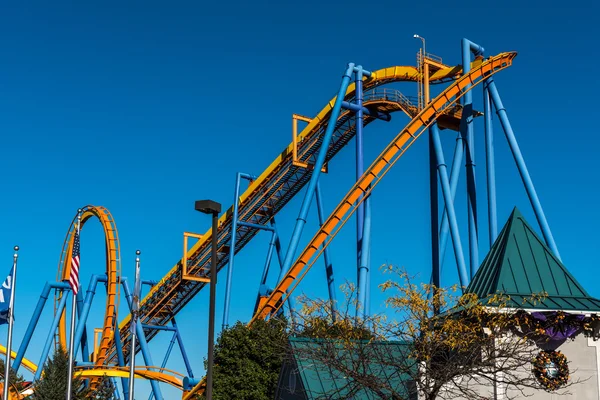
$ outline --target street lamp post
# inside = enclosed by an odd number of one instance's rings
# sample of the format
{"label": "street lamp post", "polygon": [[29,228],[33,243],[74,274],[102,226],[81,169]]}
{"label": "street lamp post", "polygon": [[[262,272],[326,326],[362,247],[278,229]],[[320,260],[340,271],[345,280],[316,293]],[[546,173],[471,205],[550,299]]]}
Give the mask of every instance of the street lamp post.
{"label": "street lamp post", "polygon": [[430,100],[429,85],[429,65],[426,60],[426,42],[424,38],[417,34],[414,34],[413,37],[422,40],[421,60],[421,64],[420,66],[422,74],[421,84],[423,85],[423,91],[422,95],[423,95],[422,107],[426,107]]}
{"label": "street lamp post", "polygon": [[211,200],[200,200],[195,202],[195,210],[203,213],[212,215],[212,243],[210,279],[209,323],[208,344],[208,358],[207,375],[206,400],[212,400],[213,384],[214,343],[215,312],[216,292],[217,258],[217,244],[218,216],[221,211],[221,204]]}
{"label": "street lamp post", "polygon": [[425,43],[425,39],[419,35],[418,34],[414,34],[413,37],[421,40],[423,44],[422,51],[423,51],[423,55],[424,57],[426,53],[425,50],[426,50]]}

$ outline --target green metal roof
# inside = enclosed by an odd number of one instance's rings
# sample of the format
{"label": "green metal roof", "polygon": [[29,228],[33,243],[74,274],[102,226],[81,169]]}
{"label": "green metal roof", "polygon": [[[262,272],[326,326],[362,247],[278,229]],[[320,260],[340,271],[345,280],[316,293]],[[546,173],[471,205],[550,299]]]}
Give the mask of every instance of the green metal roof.
{"label": "green metal roof", "polygon": [[[591,297],[545,244],[526,221],[520,212],[515,208],[467,289],[467,292],[477,294],[480,299],[499,293],[509,296],[515,306],[522,308],[581,311],[600,311],[600,300]],[[534,294],[540,294],[544,292],[548,294],[542,303],[532,304],[527,301]]]}
{"label": "green metal roof", "polygon": [[[315,347],[322,346],[321,339],[290,338],[290,342],[297,372],[303,387],[305,399],[312,400],[327,398],[343,398],[375,400],[381,398],[367,388],[360,388],[350,394],[350,389],[356,389],[355,385],[348,385],[348,377],[343,376],[341,372],[328,365],[322,360],[309,356]],[[349,363],[349,367],[356,367],[353,362],[359,358],[358,352],[363,353],[360,360],[369,360],[367,364],[357,363],[367,368],[369,375],[379,377],[398,393],[408,393],[410,385],[411,376],[405,373],[407,369],[417,368],[416,364],[407,357],[410,350],[408,343],[396,341],[366,342],[364,346],[357,345],[354,353],[340,344],[338,359]],[[397,369],[400,362],[405,362],[406,368]],[[363,352],[377,353],[366,357]]]}

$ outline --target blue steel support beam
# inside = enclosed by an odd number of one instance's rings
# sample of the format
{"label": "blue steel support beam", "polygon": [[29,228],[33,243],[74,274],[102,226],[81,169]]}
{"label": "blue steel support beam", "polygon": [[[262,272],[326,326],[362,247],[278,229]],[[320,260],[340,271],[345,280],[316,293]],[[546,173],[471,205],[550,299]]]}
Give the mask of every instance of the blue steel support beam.
{"label": "blue steel support beam", "polygon": [[442,191],[447,210],[451,236],[453,242],[456,261],[458,268],[459,279],[461,286],[466,287],[469,283],[469,276],[465,264],[457,221],[451,194],[449,181],[441,143],[439,135],[439,130],[436,123],[431,126],[430,130],[433,141],[434,149],[436,157],[438,172],[441,184]]}
{"label": "blue steel support beam", "polygon": [[239,172],[236,174],[236,180],[234,194],[234,201],[231,231],[231,235],[228,266],[226,282],[223,318],[222,329],[226,329],[228,325],[229,311],[231,288],[234,264],[235,248],[236,243],[237,227],[239,216],[239,203],[241,179],[252,180],[256,178],[251,175]]}
{"label": "blue steel support beam", "polygon": [[[326,274],[331,312],[333,322],[335,322],[337,313],[336,295],[334,279],[333,268],[329,253],[328,247],[325,247],[323,254]],[[318,182],[315,192],[315,200],[317,204],[318,218],[319,226],[322,227],[325,218],[322,200],[321,195],[320,185]]]}
{"label": "blue steel support beam", "polygon": [[[84,327],[83,335],[82,335],[80,344],[82,347],[82,362],[89,362],[89,350],[87,332],[86,328]],[[77,294],[77,314],[79,319],[81,319],[82,311],[84,303],[83,294],[80,290]]]}
{"label": "blue steel support beam", "polygon": [[[355,67],[355,104],[357,108],[355,115],[355,124],[356,128],[355,141],[355,159],[356,167],[355,172],[357,181],[361,178],[364,172],[363,137],[363,96],[362,73],[362,66]],[[357,296],[357,315],[364,318],[365,314],[366,292],[366,264],[363,268],[362,262],[364,222],[365,206],[364,201],[357,207],[356,214],[357,275],[357,283],[358,289]],[[356,200],[361,201],[362,196]]]}
{"label": "blue steel support beam", "polygon": [[[463,108],[461,128],[461,133],[466,139],[467,144],[466,148],[467,152],[466,162],[467,176],[468,220],[469,222],[469,249],[470,277],[473,277],[478,267],[478,231],[475,176],[475,164],[473,122],[472,92],[468,90],[463,97]],[[471,61],[470,52],[476,56],[483,55],[484,51],[483,47],[463,38],[461,47],[462,53],[462,59],[463,75],[470,73]],[[470,85],[464,89],[469,90]]]}
{"label": "blue steel support beam", "polygon": [[107,282],[107,278],[105,274],[103,275],[92,275],[88,288],[86,295],[85,301],[83,305],[79,320],[76,326],[75,337],[75,344],[74,355],[78,352],[80,343],[82,342],[82,336],[84,332],[91,306],[95,293],[96,287],[99,282]]}
{"label": "blue steel support beam", "polygon": [[515,136],[513,129],[508,118],[506,110],[502,102],[494,81],[491,77],[487,79],[487,86],[495,108],[505,134],[512,153],[530,201],[534,210],[536,217],[547,245],[552,251],[557,258],[561,259],[560,255],[545,215],[540,201],[534,186]]}
{"label": "blue steel support beam", "polygon": [[359,316],[364,319],[369,316],[368,311],[370,302],[368,297],[369,293],[369,289],[368,284],[370,280],[369,274],[370,260],[369,262],[371,243],[371,211],[370,202],[371,196],[369,195],[364,199],[365,209],[362,242],[361,258],[359,262],[360,267],[359,270],[359,282],[361,282],[363,286],[363,293],[361,297],[360,287],[358,294],[359,295],[358,306],[360,311]]}
{"label": "blue steel support beam", "polygon": [[496,195],[495,172],[495,162],[493,138],[492,110],[490,100],[488,85],[487,79],[483,84],[484,121],[485,138],[486,158],[487,190],[488,206],[489,238],[490,248],[498,236],[497,219]]}
{"label": "blue steel support beam", "polygon": [[251,228],[255,229],[268,231],[273,232],[273,228],[268,226],[258,224],[250,223],[242,221],[238,221],[238,223],[237,223],[239,226]]}
{"label": "blue steel support beam", "polygon": [[272,231],[271,238],[269,242],[269,246],[265,263],[263,270],[263,272],[260,283],[260,286],[265,285],[266,285],[267,280],[273,253],[275,248],[275,244],[277,237],[277,232],[273,229]]}
{"label": "blue steel support beam", "polygon": [[[284,257],[283,252],[281,246],[281,242],[279,233],[278,233],[276,224],[275,217],[272,217],[270,223],[274,230],[275,234],[275,250],[280,268],[280,272],[283,267]],[[289,296],[287,300],[291,319],[292,323],[295,323],[294,310],[294,300],[292,296]]]}
{"label": "blue steel support beam", "polygon": [[295,255],[306,221],[310,206],[321,172],[327,153],[335,126],[340,113],[341,105],[354,69],[354,64],[350,63],[343,76],[341,84],[333,107],[330,116],[325,133],[324,133],[322,142],[305,194],[300,211],[298,215],[292,236],[285,257],[281,272],[278,278],[279,283],[290,268],[295,259]]}
{"label": "blue steel support beam", "polygon": [[[165,368],[175,343],[176,339],[176,332],[174,332],[170,341],[162,363],[161,364],[161,369]],[[154,394],[150,393],[148,400],[152,400],[154,398]]]}
{"label": "blue steel support beam", "polygon": [[116,400],[120,400],[121,399],[120,394],[117,388],[117,382],[115,377],[111,378],[114,390],[113,393]]}
{"label": "blue steel support beam", "polygon": [[181,335],[176,323],[174,316],[171,321],[172,325],[176,328],[175,332],[177,341],[185,364],[188,377],[194,378],[194,375],[186,352],[185,349]]}
{"label": "blue steel support beam", "polygon": [[[371,316],[370,311],[370,288],[371,290],[370,281],[370,277],[371,277],[370,273],[367,276],[367,283],[366,281],[367,288],[366,292],[367,296],[366,299],[366,314]],[[369,243],[369,252],[367,256],[367,268],[370,272],[371,250],[371,247]],[[367,212],[365,215],[365,222],[368,218],[369,220],[369,226],[370,224],[371,216],[371,212],[370,208],[371,207],[367,208]],[[368,196],[366,200],[366,201],[370,201]],[[370,238],[369,236],[369,240],[370,242]]]}
{"label": "blue steel support beam", "polygon": [[[120,335],[120,331],[116,325],[114,332],[115,332],[115,343],[117,356],[117,360],[119,367],[126,367],[124,356],[123,354],[122,343]],[[123,394],[125,399],[129,399],[129,379],[122,377],[121,382],[123,390]]]}
{"label": "blue steel support beam", "polygon": [[[145,334],[140,320],[138,318],[135,330],[136,328],[136,336],[139,342],[140,347],[144,361],[146,366],[154,366]],[[123,278],[122,277],[121,282],[122,286],[125,293],[126,299],[129,306],[130,312],[132,312],[133,296],[129,289],[127,279]],[[162,392],[161,391],[158,382],[154,380],[150,380],[151,388],[156,400],[163,400]],[[130,357],[135,357],[135,352],[130,353]]]}
{"label": "blue steel support beam", "polygon": [[379,112],[376,110],[371,110],[363,106],[359,106],[356,104],[344,101],[342,103],[342,108],[350,110],[356,112],[361,112],[365,115],[370,116],[374,118],[388,122],[391,121],[391,115],[389,114]]}
{"label": "blue steel support beam", "polygon": [[261,296],[265,295],[269,290],[267,283],[268,275],[277,237],[277,233],[272,223],[271,229],[273,228],[270,240],[264,267],[260,282],[256,300],[255,305],[254,312],[258,308]]}
{"label": "blue steel support beam", "polygon": [[16,372],[18,370],[32,337],[48,297],[51,289],[65,290],[71,288],[67,282],[47,282],[41,294],[22,341],[12,365],[12,367]]}
{"label": "blue steel support beam", "polygon": [[34,375],[34,381],[38,381],[41,376],[42,371],[49,354],[55,333],[57,329],[62,313],[65,308],[66,300],[70,291],[63,291],[62,296],[57,309],[53,320],[44,346],[38,364],[38,368]]}
{"label": "blue steel support beam", "polygon": [[150,330],[152,329],[156,330],[169,331],[173,332],[176,331],[176,328],[174,327],[165,326],[161,325],[152,325],[142,324],[142,328],[146,330]]}
{"label": "blue steel support beam", "polygon": [[439,249],[440,245],[439,234],[439,219],[437,166],[433,139],[431,130],[430,128],[429,137],[429,172],[430,194],[430,221],[431,237],[432,271],[432,283],[436,288],[440,288],[440,254]]}
{"label": "blue steel support beam", "polygon": [[[450,187],[452,203],[454,204],[461,168],[462,161],[465,147],[465,143],[461,135],[458,134],[451,168],[450,179]],[[442,271],[445,259],[449,230],[448,218],[445,203],[442,217],[442,221],[440,229],[440,275]]]}

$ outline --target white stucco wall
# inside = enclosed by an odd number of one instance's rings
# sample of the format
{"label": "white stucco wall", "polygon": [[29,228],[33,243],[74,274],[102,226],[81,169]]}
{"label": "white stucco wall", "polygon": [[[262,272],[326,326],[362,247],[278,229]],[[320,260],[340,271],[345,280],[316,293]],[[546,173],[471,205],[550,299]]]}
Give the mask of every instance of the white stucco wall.
{"label": "white stucco wall", "polygon": [[[549,393],[543,390],[526,390],[525,392],[532,397],[526,397],[532,400],[600,400],[600,395],[598,387],[598,372],[596,347],[589,346],[588,339],[583,334],[579,334],[574,340],[568,340],[557,348],[568,358],[572,385],[564,390],[560,390],[556,393]],[[599,342],[595,342],[590,339],[590,343],[594,344]]]}
{"label": "white stucco wall", "polygon": [[[595,341],[590,338],[586,338],[583,334],[579,334],[576,338],[567,340],[555,349],[561,351],[568,359],[572,385],[555,393],[549,393],[542,389],[529,389],[523,390],[528,397],[524,397],[520,392],[510,392],[505,396],[502,389],[496,398],[493,387],[482,387],[477,391],[489,399],[500,400],[525,398],[529,400],[600,400],[600,394],[598,373],[600,361],[598,357],[598,352],[600,352],[600,341]],[[532,374],[530,366],[523,370],[523,374]],[[464,377],[460,384],[469,384],[468,378]],[[461,397],[453,397],[453,400],[465,400]],[[446,399],[450,398],[442,394],[439,398]]]}

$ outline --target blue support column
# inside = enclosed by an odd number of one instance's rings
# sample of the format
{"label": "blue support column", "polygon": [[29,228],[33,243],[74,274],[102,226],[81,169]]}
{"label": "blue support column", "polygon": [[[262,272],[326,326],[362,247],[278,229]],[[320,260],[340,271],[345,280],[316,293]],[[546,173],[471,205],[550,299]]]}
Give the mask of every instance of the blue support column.
{"label": "blue support column", "polygon": [[369,273],[370,262],[369,262],[371,243],[371,213],[370,202],[371,196],[369,195],[364,199],[365,209],[365,216],[363,230],[362,244],[363,244],[362,248],[359,273],[359,282],[362,282],[363,289],[362,296],[361,295],[360,286],[358,293],[359,297],[358,302],[358,315],[365,320],[369,315],[368,313],[369,301],[368,297],[369,293],[369,289],[368,284],[370,280]]}
{"label": "blue support column", "polygon": [[[355,103],[357,107],[355,114],[355,127],[356,125],[355,146],[356,180],[359,180],[364,172],[363,139],[363,113],[362,66],[355,67]],[[364,202],[357,207],[356,214],[357,257],[357,272],[358,294],[358,309],[364,310],[364,283],[361,279],[361,264],[362,244],[364,220]],[[356,201],[360,201],[361,197]]]}
{"label": "blue support column", "polygon": [[320,149],[319,150],[305,194],[300,211],[298,215],[292,236],[285,257],[283,265],[278,281],[280,282],[291,267],[295,259],[295,255],[306,221],[312,199],[323,167],[334,130],[340,113],[341,105],[347,90],[354,68],[354,64],[350,63],[343,76],[341,85],[334,103]]}
{"label": "blue support column", "polygon": [[[357,208],[357,276],[358,288],[357,315],[364,318],[366,314],[367,302],[367,294],[368,290],[367,286],[369,271],[368,265],[369,255],[370,237],[366,241],[364,235],[370,236],[370,220],[367,228],[365,222],[365,209],[371,204],[365,199]],[[354,68],[355,76],[355,104],[356,148],[356,180],[358,181],[362,176],[364,172],[363,135],[364,120],[363,105],[363,75],[370,76],[370,72],[364,70],[361,65]],[[360,197],[357,201],[361,201]]]}
{"label": "blue support column", "polygon": [[431,130],[430,128],[429,137],[429,172],[430,194],[430,220],[431,238],[432,270],[432,284],[437,288],[441,287],[440,280],[440,253],[439,222],[438,189],[437,166],[433,139]]}
{"label": "blue support column", "polygon": [[61,290],[70,289],[68,282],[47,282],[41,294],[22,341],[12,365],[12,368],[16,371],[18,371],[23,359],[42,312],[51,289],[57,289]]}
{"label": "blue support column", "polygon": [[[136,328],[136,337],[139,343],[143,358],[146,366],[154,366],[151,355],[149,349],[144,330],[143,330],[141,321],[138,318],[135,330]],[[124,292],[129,306],[130,312],[132,308],[132,294],[128,286],[127,280],[123,277],[121,281]],[[151,387],[156,400],[163,400],[162,392],[161,391],[158,382],[154,380],[150,380]],[[129,356],[131,357],[135,357],[135,351]]]}
{"label": "blue support column", "polygon": [[[465,145],[462,135],[458,134],[451,168],[450,179],[450,187],[452,203],[454,204],[461,168]],[[449,230],[448,218],[446,206],[444,205],[440,230],[440,276],[443,269],[447,247],[447,245]]]}
{"label": "blue support column", "polygon": [[268,247],[267,255],[260,282],[260,286],[263,287],[262,286],[266,285],[267,280],[273,253],[275,247],[275,243],[277,239],[277,234],[275,230],[273,230],[269,244],[269,249]]}
{"label": "blue support column", "polygon": [[62,296],[57,309],[53,320],[44,346],[42,352],[40,359],[38,363],[38,368],[34,375],[34,381],[39,380],[46,361],[48,357],[56,330],[57,330],[61,315],[64,311],[67,297],[68,297],[69,291],[63,291]]}
{"label": "blue support column", "polygon": [[[89,354],[90,354],[89,350],[87,332],[86,328],[84,326],[84,330],[79,344],[82,346],[82,362],[89,362]],[[79,319],[81,320],[84,301],[83,294],[80,290],[77,294],[77,314]]]}
{"label": "blue support column", "polygon": [[[334,280],[333,268],[329,254],[328,247],[325,247],[323,252],[325,267],[331,311],[333,322],[335,322],[337,313],[336,294],[336,290]],[[318,218],[319,226],[322,227],[324,223],[324,218],[325,218],[322,201],[321,194],[320,186],[317,182],[317,186],[315,192],[315,200],[317,204]]]}
{"label": "blue support column", "polygon": [[85,330],[86,323],[88,318],[91,306],[95,293],[96,287],[98,282],[107,282],[107,278],[105,274],[103,275],[92,275],[88,288],[86,295],[85,301],[83,305],[79,320],[76,326],[75,337],[75,348],[74,353],[76,354],[78,352],[80,343],[82,342],[82,336]]}
{"label": "blue support column", "polygon": [[226,329],[228,325],[229,311],[231,292],[231,288],[234,264],[235,248],[236,244],[237,228],[239,216],[239,203],[241,179],[251,180],[255,178],[248,174],[238,172],[236,176],[236,180],[234,194],[233,212],[231,230],[231,235],[228,266],[226,282],[223,318],[222,329]]}
{"label": "blue support column", "polygon": [[121,399],[120,394],[117,388],[117,381],[115,377],[111,378],[114,389],[114,395],[116,400],[120,400]]}
{"label": "blue support column", "polygon": [[[468,90],[463,97],[463,104],[461,130],[461,134],[466,137],[467,185],[469,232],[469,247],[470,277],[473,277],[478,267],[478,234],[477,211],[476,198],[474,141],[473,122],[472,92]],[[470,54],[472,51],[474,55],[483,55],[484,49],[480,46],[466,39],[462,39],[462,58],[463,74],[465,75],[470,72],[471,62]],[[464,89],[469,90],[470,85]]]}
{"label": "blue support column", "polygon": [[178,343],[186,369],[188,377],[194,378],[194,375],[186,352],[185,349],[182,338],[174,317],[173,317],[171,321],[172,324],[175,329],[176,339]]}
{"label": "blue support column", "polygon": [[[126,367],[125,361],[123,353],[123,348],[121,339],[120,335],[120,331],[117,324],[115,327],[114,334],[117,357],[118,366],[122,367]],[[124,398],[127,399],[129,398],[129,378],[121,378],[121,382],[123,390]]]}
{"label": "blue support column", "polygon": [[[163,369],[165,368],[175,343],[176,339],[177,332],[174,332],[172,336],[171,340],[169,344],[162,363],[161,364],[161,368]],[[154,394],[150,393],[148,400],[152,400],[154,398]]]}
{"label": "blue support column", "polygon": [[491,106],[487,79],[483,84],[484,123],[485,135],[486,161],[487,185],[489,236],[490,248],[496,239],[498,234],[497,221],[496,194],[495,173],[495,163],[493,137],[492,110]]}
{"label": "blue support column", "polygon": [[[371,290],[370,281],[371,274],[370,276],[371,254],[371,247],[369,243],[369,251],[367,255],[367,270],[370,272],[367,274],[366,287],[366,301],[365,308],[367,316],[371,315],[370,312],[370,288]],[[367,206],[365,216],[365,222],[368,218],[369,222],[369,228],[370,230],[371,212],[371,208]],[[368,197],[365,201],[370,201]],[[370,236],[369,241],[370,243]]]}
{"label": "blue support column", "polygon": [[[275,234],[275,250],[280,268],[280,273],[283,267],[284,257],[283,252],[281,247],[281,243],[280,236],[277,230],[276,224],[275,217],[272,217],[270,222],[271,226],[274,230]],[[287,300],[291,320],[293,325],[295,323],[294,309],[295,309],[293,297],[289,296]]]}
{"label": "blue support column", "polygon": [[502,102],[493,79],[489,76],[487,86],[495,108],[505,134],[512,153],[530,201],[534,210],[536,217],[547,245],[552,251],[556,257],[560,259],[560,255],[539,199],[518,144],[504,106]]}
{"label": "blue support column", "polygon": [[447,210],[451,236],[453,242],[456,261],[458,268],[459,279],[461,286],[466,287],[469,283],[469,276],[465,264],[457,221],[451,194],[449,182],[441,143],[439,135],[439,130],[435,122],[430,129],[436,157],[438,172],[441,184],[442,191]]}

